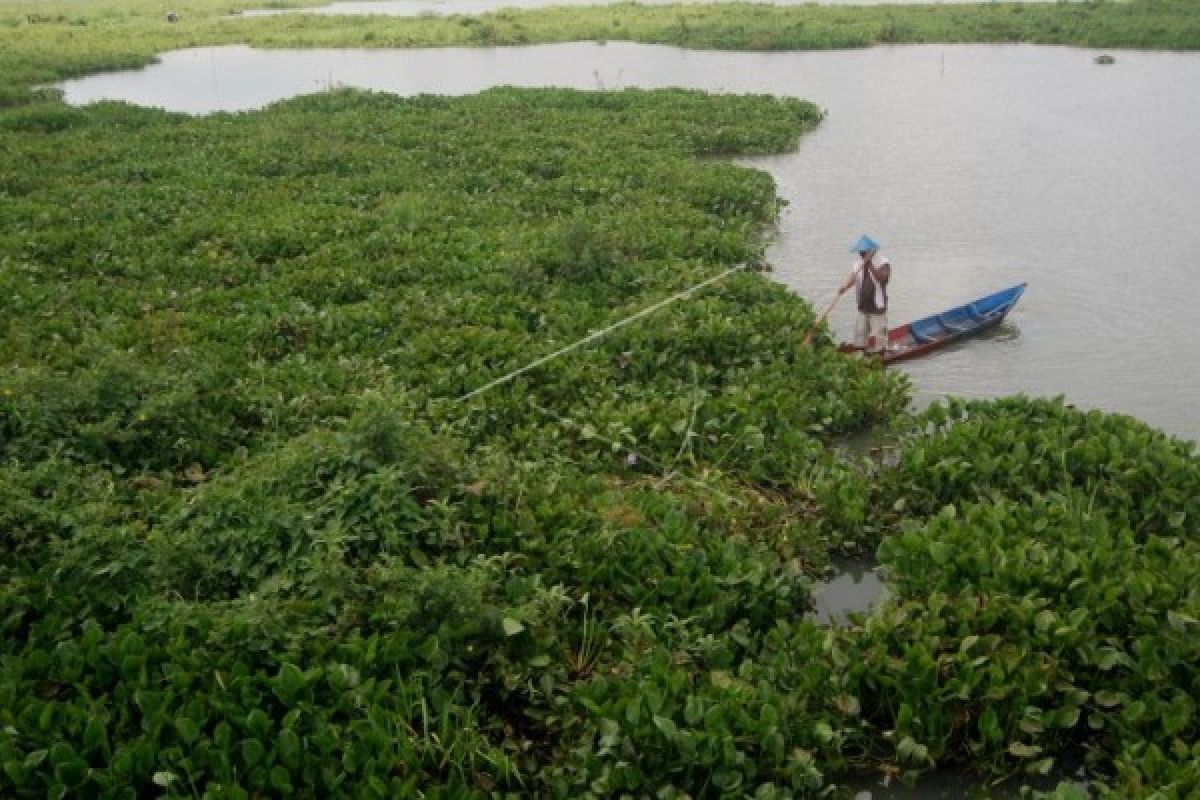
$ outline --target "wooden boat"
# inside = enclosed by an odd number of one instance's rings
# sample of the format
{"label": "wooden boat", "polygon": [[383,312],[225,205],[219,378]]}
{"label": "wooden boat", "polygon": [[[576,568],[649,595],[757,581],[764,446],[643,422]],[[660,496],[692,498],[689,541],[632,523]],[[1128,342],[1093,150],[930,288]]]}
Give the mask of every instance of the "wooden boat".
{"label": "wooden boat", "polygon": [[[937,314],[910,322],[889,331],[887,348],[880,358],[886,364],[923,355],[947,344],[979,333],[999,324],[1022,296],[1027,284],[1022,283],[1017,285]],[[862,349],[853,344],[845,343],[839,347],[844,352],[855,352]],[[867,344],[868,351],[874,347],[874,336]]]}

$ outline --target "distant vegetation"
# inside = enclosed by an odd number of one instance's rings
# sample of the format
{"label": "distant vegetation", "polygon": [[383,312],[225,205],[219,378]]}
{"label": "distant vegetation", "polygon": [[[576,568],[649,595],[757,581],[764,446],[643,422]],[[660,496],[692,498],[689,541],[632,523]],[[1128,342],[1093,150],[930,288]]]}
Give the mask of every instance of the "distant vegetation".
{"label": "distant vegetation", "polygon": [[[257,797],[833,797],[863,771],[910,779],[935,766],[1053,781],[1063,760],[1083,759],[1102,798],[1193,798],[1200,790],[1200,459],[1195,448],[1124,416],[1079,411],[1058,400],[953,401],[912,416],[906,379],[839,355],[826,334],[799,346],[815,317],[811,306],[758,272],[778,204],[770,177],[714,157],[787,151],[821,119],[801,100],[663,92],[492,91],[457,99],[337,91],[291,100],[259,112],[195,118],[111,103],[73,109],[31,84],[109,64],[137,65],[159,49],[213,41],[357,44],[363,36],[471,36],[484,25],[550,27],[550,17],[507,15],[482,21],[218,20],[189,5],[171,25],[158,3],[3,5],[4,108],[0,108],[0,690],[0,797]],[[837,551],[877,551],[894,591],[875,615],[835,631],[806,620],[814,581]],[[468,401],[465,393],[682,289],[743,266],[701,293]],[[883,464],[840,454],[843,437],[886,426],[894,437]],[[681,11],[616,8],[578,15],[597,21],[678,21]],[[1125,12],[1107,4],[1001,12],[1102,20]],[[874,19],[887,13],[795,8],[796,20]],[[712,20],[758,20],[761,10],[694,9]],[[1145,16],[1180,14],[1183,3],[1144,3]],[[936,9],[896,11],[898,18],[955,18]]]}

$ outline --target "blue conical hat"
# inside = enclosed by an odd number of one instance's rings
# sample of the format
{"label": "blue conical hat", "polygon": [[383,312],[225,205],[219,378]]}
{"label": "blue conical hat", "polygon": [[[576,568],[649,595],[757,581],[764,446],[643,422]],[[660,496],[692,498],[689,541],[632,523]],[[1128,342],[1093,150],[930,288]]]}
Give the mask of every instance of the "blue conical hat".
{"label": "blue conical hat", "polygon": [[852,252],[859,252],[876,251],[879,247],[878,243],[868,235],[864,234],[854,243],[854,245],[850,248]]}

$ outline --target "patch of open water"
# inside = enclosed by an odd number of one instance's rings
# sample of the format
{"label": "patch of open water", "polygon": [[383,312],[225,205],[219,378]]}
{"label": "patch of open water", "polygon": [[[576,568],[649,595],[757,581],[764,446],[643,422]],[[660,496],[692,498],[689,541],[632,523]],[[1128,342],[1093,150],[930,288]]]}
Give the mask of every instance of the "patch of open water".
{"label": "patch of open water", "polygon": [[1079,764],[1073,762],[1056,767],[1048,776],[1016,777],[1005,780],[997,785],[988,785],[980,782],[979,778],[959,771],[941,769],[924,775],[911,787],[898,782],[867,778],[852,782],[853,800],[1017,800],[1022,797],[1022,787],[1048,792],[1063,781],[1080,790],[1084,797],[1090,797],[1088,780]]}
{"label": "patch of open water", "polygon": [[[890,294],[892,324],[934,313],[1019,282],[1030,282],[1025,296],[1001,328],[904,366],[922,403],[947,394],[985,397],[1016,393],[1065,396],[1078,406],[1125,412],[1181,437],[1200,440],[1200,354],[1194,325],[1200,289],[1200,227],[1194,219],[1200,192],[1200,54],[1120,51],[1111,67],[1093,63],[1097,52],[1066,47],[957,45],[879,47],[858,51],[747,53],[706,51],[616,42],[507,48],[391,50],[259,50],[238,46],[171,51],[147,69],[91,76],[62,84],[68,103],[115,99],[197,114],[258,108],[273,101],[341,85],[396,92],[462,95],[501,85],[598,89],[678,87],[797,96],[812,100],[828,111],[828,118],[791,153],[741,161],[770,172],[787,204],[770,255],[777,279],[822,305],[850,267],[849,243],[865,230],[881,241],[895,268]],[[829,318],[842,337],[852,329],[853,309],[844,301]]]}
{"label": "patch of open water", "polygon": [[886,598],[886,586],[872,560],[864,558],[834,559],[829,577],[815,586],[813,590],[814,609],[812,613],[813,620],[819,624],[830,624],[845,625],[849,620],[850,615],[867,613],[878,603]]}

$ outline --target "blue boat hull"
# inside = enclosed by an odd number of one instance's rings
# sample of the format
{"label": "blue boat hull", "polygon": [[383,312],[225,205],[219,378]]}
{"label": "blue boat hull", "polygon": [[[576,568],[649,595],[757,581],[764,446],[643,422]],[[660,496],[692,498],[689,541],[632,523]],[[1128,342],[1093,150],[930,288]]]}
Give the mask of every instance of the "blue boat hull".
{"label": "blue boat hull", "polygon": [[[1000,323],[1016,304],[1028,284],[1022,283],[1009,288],[930,316],[910,322],[889,331],[888,346],[882,357],[883,363],[890,363],[926,354],[951,342],[963,339],[989,329]],[[851,351],[859,349],[853,345],[842,345],[843,350]],[[868,341],[868,349],[873,349],[874,341]]]}

